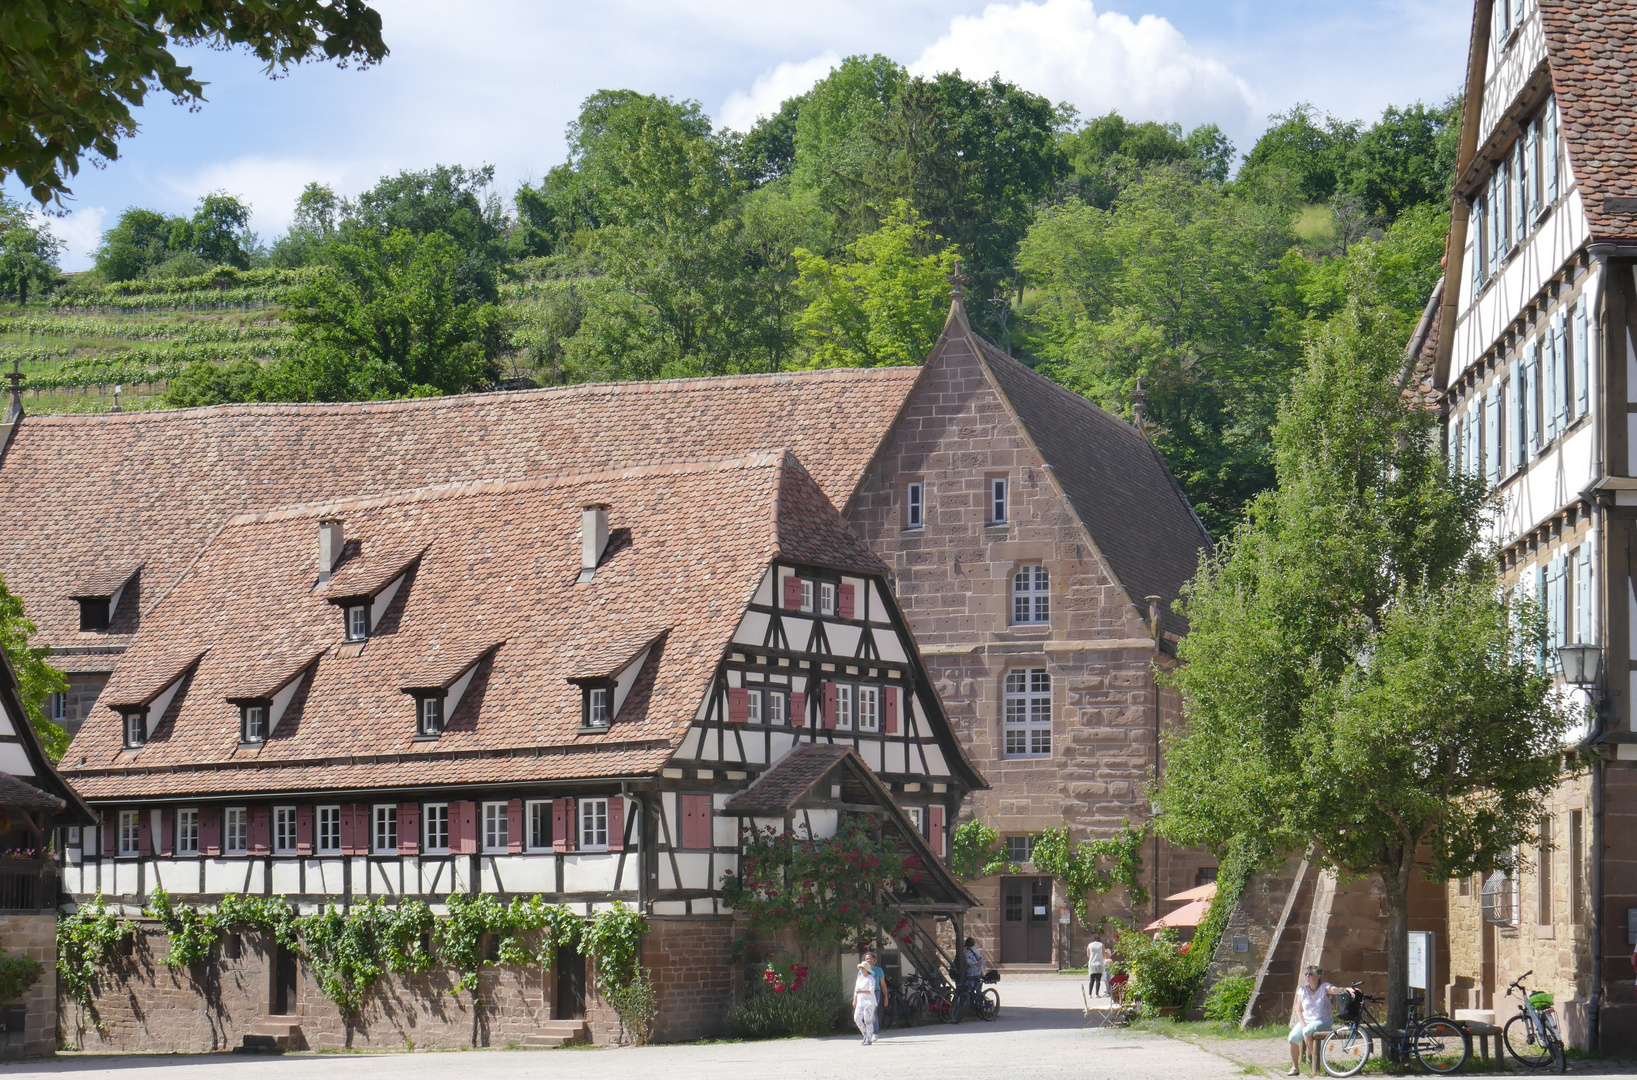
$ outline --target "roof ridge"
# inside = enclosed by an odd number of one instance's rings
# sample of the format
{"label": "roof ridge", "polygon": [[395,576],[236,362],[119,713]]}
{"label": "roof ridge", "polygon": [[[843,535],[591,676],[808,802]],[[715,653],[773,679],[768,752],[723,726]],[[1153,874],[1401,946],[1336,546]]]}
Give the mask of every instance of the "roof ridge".
{"label": "roof ridge", "polygon": [[1031,378],[1055,395],[1074,403],[1077,407],[1090,409],[1094,415],[1106,419],[1134,438],[1146,443],[1150,442],[1141,430],[1090,399],[1058,383],[1004,352],[973,331],[971,337],[980,345],[980,353],[987,364],[1002,361],[1026,376]]}

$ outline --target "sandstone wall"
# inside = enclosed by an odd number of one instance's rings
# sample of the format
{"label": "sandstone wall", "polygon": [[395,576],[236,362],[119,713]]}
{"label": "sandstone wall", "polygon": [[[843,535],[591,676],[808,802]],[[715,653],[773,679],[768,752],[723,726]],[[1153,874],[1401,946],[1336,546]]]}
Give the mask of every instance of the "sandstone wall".
{"label": "sandstone wall", "polygon": [[3,1004],[23,1006],[26,1011],[23,1031],[0,1034],[0,1056],[11,1057],[44,1055],[53,1052],[57,1044],[56,918],[53,911],[41,914],[24,914],[0,916],[0,946],[8,956],[26,956],[39,962],[43,969],[39,980],[19,999]]}

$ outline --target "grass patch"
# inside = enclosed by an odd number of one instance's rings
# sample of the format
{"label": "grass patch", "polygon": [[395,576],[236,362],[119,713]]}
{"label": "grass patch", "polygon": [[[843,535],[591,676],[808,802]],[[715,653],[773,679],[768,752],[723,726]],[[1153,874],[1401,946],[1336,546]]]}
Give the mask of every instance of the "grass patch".
{"label": "grass patch", "polygon": [[1174,1037],[1244,1040],[1275,1039],[1284,1040],[1288,1034],[1288,1028],[1281,1025],[1264,1025],[1242,1030],[1236,1022],[1174,1020],[1163,1018],[1140,1018],[1132,1022],[1131,1029],[1147,1031]]}

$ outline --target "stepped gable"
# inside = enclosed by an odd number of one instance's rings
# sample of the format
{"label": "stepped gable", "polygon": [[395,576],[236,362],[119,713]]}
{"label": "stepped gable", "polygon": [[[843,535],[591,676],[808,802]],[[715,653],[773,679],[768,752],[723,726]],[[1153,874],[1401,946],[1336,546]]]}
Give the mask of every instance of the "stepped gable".
{"label": "stepped gable", "polygon": [[[1115,578],[1139,610],[1146,611],[1145,597],[1157,594],[1167,609],[1180,597],[1183,585],[1196,575],[1201,554],[1211,549],[1209,537],[1156,449],[1141,432],[1079,395],[1055,383],[998,350],[969,329],[963,311],[955,309],[945,333],[964,333],[972,342],[994,382],[1056,478]],[[1180,635],[1187,627],[1179,616],[1171,616],[1170,628]]]}
{"label": "stepped gable", "polygon": [[1637,239],[1637,103],[1631,92],[1630,73],[1637,68],[1637,0],[1540,0],[1540,13],[1548,43],[1548,63],[1571,168],[1594,238],[1605,241]]}
{"label": "stepped gable", "polygon": [[[125,631],[137,604],[146,613],[172,586],[233,514],[324,500],[367,497],[452,483],[517,480],[665,462],[706,461],[789,446],[831,503],[844,504],[899,411],[919,369],[836,369],[816,372],[606,384],[404,401],[331,405],[249,405],[112,414],[25,417],[0,460],[0,504],[8,507],[7,529],[0,531],[0,569],[10,590],[24,597],[43,642],[60,648],[102,646],[107,635],[79,633],[78,595],[86,582],[143,565],[110,630]],[[105,657],[76,657],[82,669],[111,669]]]}
{"label": "stepped gable", "polygon": [[[119,714],[101,706],[85,721],[65,759],[77,786],[90,797],[292,791],[653,774],[680,744],[747,605],[773,558],[808,560],[884,576],[887,570],[858,540],[793,454],[777,450],[714,463],[665,465],[500,483],[458,485],[238,515],[229,520],[165,597],[154,606],[104,691],[103,701],[153,700],[155,685],[186,679],[163,716],[150,716],[146,746],[124,750]],[[320,519],[339,519],[364,560],[373,552],[420,552],[363,646],[343,642],[344,614],[314,582]],[[581,729],[580,687],[570,680],[588,667],[605,672],[613,649],[633,662],[651,642],[639,674],[608,729],[589,733]],[[303,680],[264,744],[243,749],[235,698],[299,667]],[[604,557],[592,582],[580,583],[582,505],[605,502],[613,528],[629,531],[629,542]],[[473,676],[437,739],[418,739],[412,688],[451,683],[469,670]]]}

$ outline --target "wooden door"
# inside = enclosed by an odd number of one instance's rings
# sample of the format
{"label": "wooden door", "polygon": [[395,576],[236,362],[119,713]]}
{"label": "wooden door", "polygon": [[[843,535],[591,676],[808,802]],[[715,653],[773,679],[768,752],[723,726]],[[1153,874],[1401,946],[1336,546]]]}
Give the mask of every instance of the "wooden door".
{"label": "wooden door", "polygon": [[1000,949],[1000,963],[1049,964],[1052,960],[1053,922],[1051,912],[1052,879],[1048,877],[1032,878],[1002,878],[1002,899]]}
{"label": "wooden door", "polygon": [[274,991],[271,1013],[275,1015],[294,1015],[297,1010],[297,984],[298,970],[296,952],[282,945],[275,944],[275,968]]}
{"label": "wooden door", "polygon": [[1049,964],[1052,960],[1054,925],[1052,914],[1052,879],[1048,877],[1030,879],[1030,896],[1027,911],[1028,954],[1026,962],[1032,964]]}
{"label": "wooden door", "polygon": [[586,964],[584,955],[574,948],[559,948],[556,957],[557,985],[556,1006],[553,1019],[583,1019],[585,1015]]}

